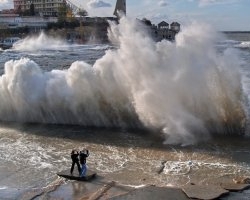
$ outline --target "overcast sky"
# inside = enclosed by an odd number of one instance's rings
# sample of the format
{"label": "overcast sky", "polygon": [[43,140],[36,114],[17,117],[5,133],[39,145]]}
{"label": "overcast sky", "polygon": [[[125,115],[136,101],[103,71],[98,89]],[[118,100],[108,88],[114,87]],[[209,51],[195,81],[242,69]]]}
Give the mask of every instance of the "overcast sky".
{"label": "overcast sky", "polygon": [[[222,31],[224,30],[241,31],[245,30],[250,32],[250,0],[127,0],[127,16],[134,18],[147,18],[156,24],[163,20],[168,22],[177,21],[183,25],[187,25],[193,21],[199,21],[210,24],[215,27],[216,30]],[[88,11],[91,16],[112,16],[116,1],[117,0],[69,0],[72,2]],[[0,9],[13,8],[12,0],[0,0]]]}

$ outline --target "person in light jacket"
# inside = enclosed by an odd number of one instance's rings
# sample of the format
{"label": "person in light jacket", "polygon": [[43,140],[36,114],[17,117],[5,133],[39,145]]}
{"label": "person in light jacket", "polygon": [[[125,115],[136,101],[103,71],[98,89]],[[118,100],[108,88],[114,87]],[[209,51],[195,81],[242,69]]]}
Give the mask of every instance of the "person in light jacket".
{"label": "person in light jacket", "polygon": [[81,169],[81,173],[80,177],[82,177],[86,176],[87,168],[86,163],[86,159],[89,155],[89,151],[86,149],[82,149],[84,150],[80,151],[79,158],[80,156],[80,163],[82,167]]}

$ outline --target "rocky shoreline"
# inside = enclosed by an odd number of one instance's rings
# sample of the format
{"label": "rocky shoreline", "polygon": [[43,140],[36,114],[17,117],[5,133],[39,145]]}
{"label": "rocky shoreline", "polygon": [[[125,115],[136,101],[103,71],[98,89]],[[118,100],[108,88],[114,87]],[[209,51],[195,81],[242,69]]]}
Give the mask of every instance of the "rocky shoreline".
{"label": "rocky shoreline", "polygon": [[41,189],[32,189],[25,192],[17,199],[23,200],[32,199],[60,199],[67,200],[65,199],[82,200],[104,200],[108,199],[113,200],[152,200],[150,199],[159,200],[163,199],[176,200],[201,199],[207,200],[218,199],[234,199],[235,193],[241,193],[245,190],[249,189],[250,185],[247,183],[242,182],[240,183],[231,182],[217,183],[203,184],[205,185],[191,183],[180,188],[170,187],[163,187],[152,185],[144,185],[137,187],[122,185],[117,182],[110,180],[108,180],[101,176],[97,176],[96,178],[88,182],[74,181],[69,181],[63,178],[58,178],[52,183],[45,187]]}

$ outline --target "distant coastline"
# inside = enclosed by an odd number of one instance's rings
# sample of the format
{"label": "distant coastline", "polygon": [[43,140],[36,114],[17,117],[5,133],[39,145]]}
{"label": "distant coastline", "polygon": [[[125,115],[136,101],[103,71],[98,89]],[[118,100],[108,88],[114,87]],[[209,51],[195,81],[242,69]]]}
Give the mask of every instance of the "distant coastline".
{"label": "distant coastline", "polygon": [[219,32],[226,33],[249,33],[250,35],[250,31],[221,31]]}

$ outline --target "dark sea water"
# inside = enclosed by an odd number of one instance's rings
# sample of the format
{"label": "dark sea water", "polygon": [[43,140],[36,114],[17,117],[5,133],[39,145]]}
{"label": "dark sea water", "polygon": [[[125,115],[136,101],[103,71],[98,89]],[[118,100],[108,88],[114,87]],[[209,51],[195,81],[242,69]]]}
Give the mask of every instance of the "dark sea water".
{"label": "dark sea water", "polygon": [[[188,27],[179,34],[174,43],[163,41],[156,44],[141,31],[137,30],[135,22],[125,20],[117,27],[113,27],[110,34],[113,44],[70,45],[42,34],[38,37],[26,38],[12,49],[0,51],[0,197],[4,199],[20,199],[23,194],[31,189],[44,188],[59,182],[56,172],[69,168],[71,164],[70,153],[73,148],[81,149],[86,146],[90,152],[88,167],[94,170],[100,175],[125,185],[138,186],[149,184],[161,186],[182,186],[191,182],[198,183],[217,183],[229,181],[238,176],[250,176],[249,100],[250,96],[250,33],[244,32],[216,33],[209,29],[195,25]],[[232,199],[250,199],[250,191],[232,196]],[[192,31],[201,29],[205,31]]]}

